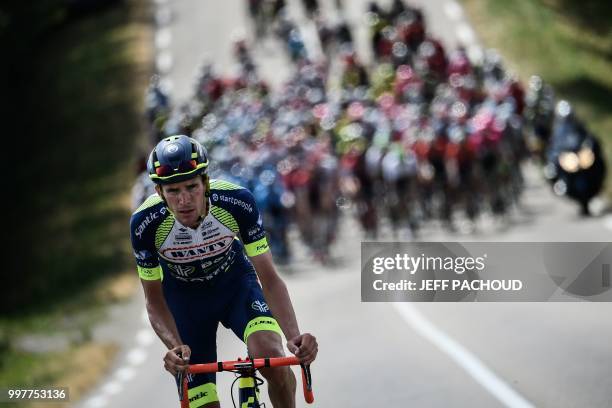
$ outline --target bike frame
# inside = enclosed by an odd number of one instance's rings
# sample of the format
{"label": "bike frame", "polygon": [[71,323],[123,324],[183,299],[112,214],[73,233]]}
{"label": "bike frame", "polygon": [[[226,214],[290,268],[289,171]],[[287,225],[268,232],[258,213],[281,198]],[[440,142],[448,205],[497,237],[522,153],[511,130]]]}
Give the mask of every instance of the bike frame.
{"label": "bike frame", "polygon": [[[260,408],[258,386],[255,376],[256,371],[261,368],[300,365],[302,373],[303,393],[306,402],[310,404],[314,401],[314,397],[312,389],[312,380],[309,366],[300,363],[298,357],[280,357],[274,358],[239,359],[234,361],[228,361],[188,365],[187,374],[193,374],[214,373],[224,371],[231,371],[239,374],[239,406],[242,408]],[[181,404],[181,408],[189,408],[188,389],[188,380],[186,375],[178,374],[179,392]]]}

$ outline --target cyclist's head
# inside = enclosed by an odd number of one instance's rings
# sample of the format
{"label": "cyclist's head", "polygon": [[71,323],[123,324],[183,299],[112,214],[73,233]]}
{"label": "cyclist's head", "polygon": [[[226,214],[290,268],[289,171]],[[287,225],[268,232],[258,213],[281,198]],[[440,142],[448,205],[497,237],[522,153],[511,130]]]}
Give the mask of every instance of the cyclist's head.
{"label": "cyclist's head", "polygon": [[147,166],[149,176],[154,183],[160,185],[166,185],[185,181],[198,176],[207,176],[208,156],[205,149],[200,143],[193,139],[184,135],[176,135],[165,138],[158,143],[149,155]]}
{"label": "cyclist's head", "polygon": [[208,160],[205,149],[195,140],[183,135],[167,137],[159,142],[150,154],[147,166],[149,176],[156,184],[156,191],[179,222],[194,229],[207,214],[208,209],[206,197],[210,196],[210,186],[207,174]]}

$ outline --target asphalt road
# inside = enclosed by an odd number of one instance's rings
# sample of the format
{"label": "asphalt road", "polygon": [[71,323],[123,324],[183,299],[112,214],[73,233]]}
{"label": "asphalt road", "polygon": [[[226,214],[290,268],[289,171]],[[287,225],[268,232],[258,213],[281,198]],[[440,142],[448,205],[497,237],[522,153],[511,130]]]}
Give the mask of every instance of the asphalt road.
{"label": "asphalt road", "polygon": [[[428,303],[412,304],[362,303],[360,299],[359,231],[348,217],[343,222],[340,238],[334,248],[336,267],[324,268],[312,262],[298,245],[295,263],[282,271],[290,290],[302,330],[314,333],[320,342],[320,355],[313,367],[316,406],[323,407],[573,407],[612,407],[612,306],[604,303]],[[159,0],[157,4],[159,28],[156,43],[159,49],[158,65],[177,102],[189,97],[195,68],[207,57],[221,73],[233,69],[230,48],[233,36],[250,33],[243,1]],[[85,408],[102,407],[177,407],[176,391],[171,377],[163,371],[163,348],[143,318],[143,300],[140,292],[129,304],[111,308],[109,322],[96,330],[95,338],[120,342],[124,350],[107,377],[77,406]],[[576,207],[551,195],[535,168],[527,168],[527,187],[522,206],[504,223],[484,222],[476,235],[450,234],[434,225],[424,230],[422,239],[432,241],[609,241],[611,220],[605,217],[578,218]],[[451,47],[461,42],[478,54],[477,40],[456,4],[441,0],[423,1],[429,29]],[[271,40],[256,48],[256,58],[263,76],[278,86],[289,73],[289,63]],[[227,331],[221,328],[218,341],[220,359],[232,359],[245,354],[244,346]],[[344,0],[349,22],[361,27],[366,2]],[[218,376],[218,387],[224,406],[231,406],[229,395],[230,374]],[[298,0],[290,0],[291,14],[297,17],[308,35],[312,35],[312,25],[304,19]],[[360,55],[367,60],[366,32],[357,29]],[[325,4],[326,10],[334,11],[330,1]],[[317,53],[316,46],[309,42],[308,47]]]}

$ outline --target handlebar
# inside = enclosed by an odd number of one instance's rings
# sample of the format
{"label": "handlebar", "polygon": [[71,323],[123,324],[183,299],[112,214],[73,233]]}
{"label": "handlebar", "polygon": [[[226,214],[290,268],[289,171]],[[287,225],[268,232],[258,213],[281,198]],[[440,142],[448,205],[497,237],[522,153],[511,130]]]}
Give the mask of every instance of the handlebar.
{"label": "handlebar", "polygon": [[[300,365],[302,373],[303,392],[305,401],[310,404],[314,401],[314,397],[312,387],[312,379],[309,365],[301,364],[297,357],[277,357],[275,358],[260,358],[229,361],[189,365],[187,372],[192,374],[213,373],[224,371],[242,371],[255,370],[268,367],[277,367],[295,365]],[[187,376],[179,375],[179,383],[182,383],[182,396],[187,395]],[[187,398],[181,398],[182,401]]]}

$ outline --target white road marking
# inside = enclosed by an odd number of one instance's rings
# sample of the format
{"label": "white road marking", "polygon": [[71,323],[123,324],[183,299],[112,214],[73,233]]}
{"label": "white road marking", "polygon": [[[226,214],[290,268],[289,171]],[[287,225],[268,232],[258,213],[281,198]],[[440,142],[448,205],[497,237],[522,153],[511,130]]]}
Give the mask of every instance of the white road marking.
{"label": "white road marking", "polygon": [[135,371],[135,370],[129,367],[122,367],[116,371],[113,377],[120,381],[127,381],[135,377],[136,372]]}
{"label": "white road marking", "polygon": [[161,7],[156,10],[155,15],[155,21],[157,26],[160,27],[168,26],[171,22],[172,18],[172,12],[170,8],[168,7]]}
{"label": "white road marking", "polygon": [[143,351],[140,347],[136,347],[129,351],[126,356],[126,360],[129,364],[134,366],[142,364],[146,359],[147,357],[147,353]]}
{"label": "white road marking", "polygon": [[154,336],[150,328],[143,328],[137,333],[136,338],[137,343],[142,346],[150,345],[154,340]]}
{"label": "white road marking", "polygon": [[162,50],[169,47],[171,43],[172,39],[172,36],[170,28],[166,27],[157,30],[155,36],[155,44],[158,49]]}
{"label": "white road marking", "polygon": [[102,392],[108,395],[113,395],[119,393],[123,388],[123,386],[119,383],[114,381],[110,381],[101,387]]}
{"label": "white road marking", "polygon": [[605,217],[603,223],[605,227],[611,230],[612,230],[612,215],[609,215]]}
{"label": "white road marking", "polygon": [[413,329],[420,335],[432,343],[436,346],[462,368],[471,375],[473,379],[486,389],[505,406],[516,408],[532,408],[535,406],[519,394],[487,367],[472,353],[435,326],[422,315],[415,307],[407,303],[393,303],[394,307],[406,322]]}
{"label": "white road marking", "polygon": [[84,407],[87,408],[100,408],[106,406],[107,402],[106,398],[102,396],[94,396],[85,402]]}
{"label": "white road marking", "polygon": [[165,51],[162,51],[157,55],[156,62],[157,71],[164,74],[169,72],[171,69],[173,64],[173,60],[172,56],[169,52]]}
{"label": "white road marking", "polygon": [[476,37],[474,31],[467,23],[463,22],[457,26],[456,33],[458,38],[464,45],[468,46],[474,44],[476,41]]}
{"label": "white road marking", "polygon": [[461,20],[463,16],[463,12],[461,7],[456,1],[452,0],[445,2],[443,7],[446,14],[451,20],[456,21],[457,21]]}

